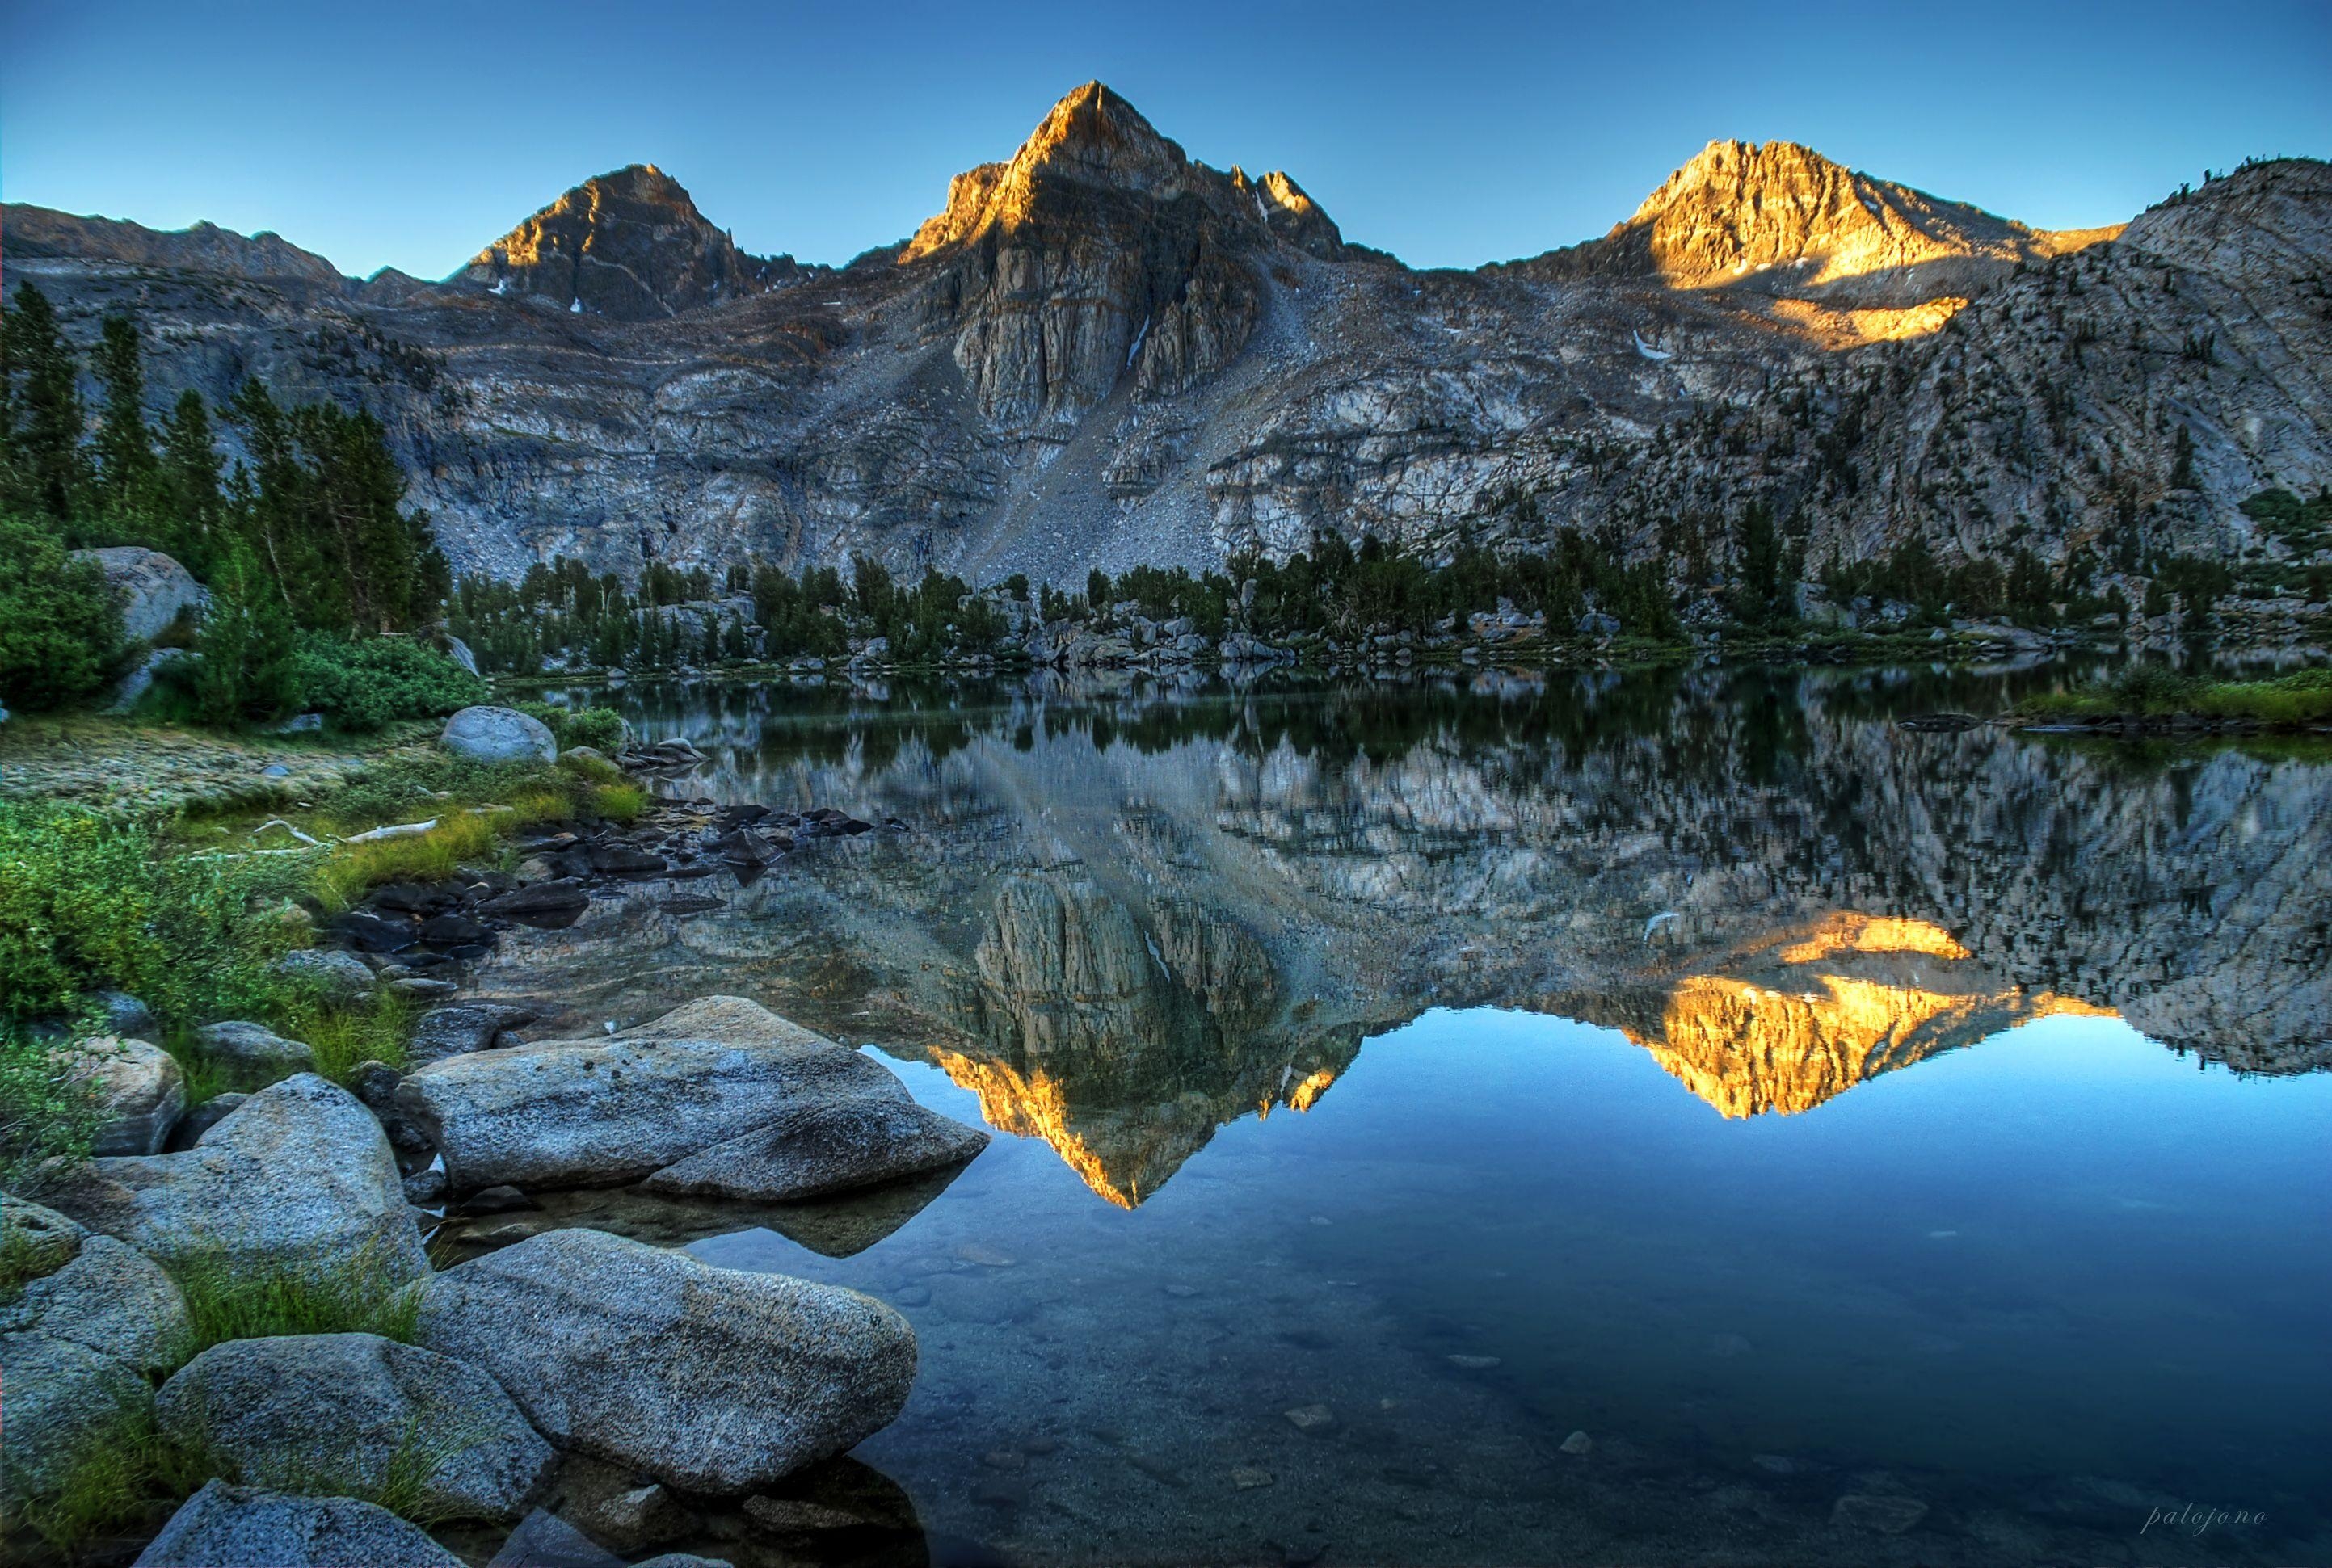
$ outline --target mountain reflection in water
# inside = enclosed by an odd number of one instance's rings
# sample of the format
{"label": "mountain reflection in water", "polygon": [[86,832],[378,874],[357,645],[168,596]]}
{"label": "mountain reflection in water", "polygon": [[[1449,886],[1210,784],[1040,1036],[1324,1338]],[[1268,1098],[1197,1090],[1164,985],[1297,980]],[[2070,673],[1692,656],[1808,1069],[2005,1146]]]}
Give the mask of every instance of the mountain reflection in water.
{"label": "mountain reflection in water", "polygon": [[690,916],[663,910],[674,886],[648,881],[564,932],[513,933],[481,982],[625,1020],[711,991],[748,994],[827,1032],[939,1067],[999,1129],[1043,1138],[1097,1195],[1129,1208],[1153,1195],[1228,1121],[1328,1104],[1362,1042],[1436,1007],[1494,1007],[1558,1014],[1619,1030],[1724,1117],[1804,1113],[1871,1079],[2055,1013],[2117,1013],[2154,1041],[2249,1072],[2293,1073],[2332,1064],[2332,763],[2224,748],[2153,752],[1897,727],[1898,717],[1945,706],[1995,707],[2054,673],[1898,672],[1792,677],[1497,675],[1336,688],[1033,681],[921,690],[800,683],[624,689],[612,698],[649,737],[684,734],[713,759],[678,793],[903,818],[910,831],[809,842],[750,887],[713,886],[726,905]]}

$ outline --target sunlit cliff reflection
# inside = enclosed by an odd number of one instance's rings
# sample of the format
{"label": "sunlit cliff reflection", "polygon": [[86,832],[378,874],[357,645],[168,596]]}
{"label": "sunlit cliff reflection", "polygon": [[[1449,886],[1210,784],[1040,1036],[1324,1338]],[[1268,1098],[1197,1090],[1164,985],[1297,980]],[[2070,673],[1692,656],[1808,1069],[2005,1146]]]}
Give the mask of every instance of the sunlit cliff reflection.
{"label": "sunlit cliff reflection", "polygon": [[1897,727],[1896,713],[2012,700],[2016,677],[1634,675],[1534,677],[1488,673],[1327,691],[1038,682],[921,695],[825,687],[714,688],[625,698],[649,734],[687,733],[715,758],[690,791],[786,807],[836,803],[913,831],[808,843],[749,889],[714,883],[725,904],[685,917],[666,910],[674,887],[647,882],[562,933],[515,933],[481,977],[484,989],[554,999],[592,1019],[642,1016],[664,1000],[717,991],[747,993],[829,1033],[932,1062],[976,1095],[993,1126],[1046,1141],[1097,1195],[1123,1207],[1146,1202],[1229,1120],[1322,1107],[1369,1039],[1436,1007],[1504,1007],[1560,1013],[1620,1031],[1724,1117],[1801,1113],[1891,1072],[2062,1012],[2117,1012],[2143,1035],[2250,1072],[2299,1072],[2332,1063],[2332,764],[2201,748],[2159,755]]}

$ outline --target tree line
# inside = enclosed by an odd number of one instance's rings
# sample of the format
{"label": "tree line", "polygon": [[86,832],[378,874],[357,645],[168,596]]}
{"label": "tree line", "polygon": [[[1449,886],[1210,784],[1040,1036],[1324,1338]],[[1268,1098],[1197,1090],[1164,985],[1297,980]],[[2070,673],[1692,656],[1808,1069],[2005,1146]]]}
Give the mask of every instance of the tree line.
{"label": "tree line", "polygon": [[[406,484],[378,419],[326,401],[286,406],[255,376],[215,409],[190,387],[156,424],[148,423],[141,334],[131,313],[108,314],[85,362],[66,338],[55,307],[28,280],[0,312],[0,540],[14,565],[0,565],[0,693],[34,706],[86,698],[116,672],[125,651],[97,568],[65,556],[81,548],[135,544],[170,555],[210,590],[211,602],[190,639],[201,656],[182,679],[192,716],[220,723],[267,717],[299,704],[317,686],[346,687],[345,669],[405,668],[412,660],[358,644],[435,622],[451,580],[425,512],[404,506]],[[220,448],[230,431],[241,449],[231,463]],[[84,401],[84,371],[96,393]]]}

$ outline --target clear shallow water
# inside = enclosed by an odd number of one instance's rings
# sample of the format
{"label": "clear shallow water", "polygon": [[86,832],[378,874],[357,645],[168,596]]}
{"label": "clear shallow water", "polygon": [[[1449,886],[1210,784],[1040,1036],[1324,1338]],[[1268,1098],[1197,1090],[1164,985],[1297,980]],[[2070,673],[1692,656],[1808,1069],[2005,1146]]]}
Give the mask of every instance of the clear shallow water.
{"label": "clear shallow water", "polygon": [[[846,1283],[893,1300],[917,1326],[923,1366],[906,1414],[857,1452],[908,1492],[938,1560],[1036,1562],[2296,1562],[2326,1556],[2329,1151],[2322,871],[2332,770],[2305,757],[2111,752],[1896,729],[1892,713],[1998,695],[1926,676],[1888,680],[1349,693],[626,694],[641,724],[716,752],[703,788],[721,798],[898,813],[913,831],[813,845],[708,916],[663,916],[651,889],[503,954],[489,980],[625,1019],[705,991],[738,992],[885,1054],[924,1102],[1000,1134],[961,1174],[858,1227],[702,1212],[670,1234],[709,1260]],[[1834,1517],[1841,1497],[1914,1497],[1927,1509],[1900,1535]],[[2266,1517],[2174,1536],[2149,1517],[2188,1503]]]}

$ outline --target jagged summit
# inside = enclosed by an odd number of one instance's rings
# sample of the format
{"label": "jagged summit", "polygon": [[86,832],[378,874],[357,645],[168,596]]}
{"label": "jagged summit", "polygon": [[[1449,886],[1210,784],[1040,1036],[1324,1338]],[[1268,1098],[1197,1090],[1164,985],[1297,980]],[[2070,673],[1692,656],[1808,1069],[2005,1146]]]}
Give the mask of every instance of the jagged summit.
{"label": "jagged summit", "polygon": [[1253,181],[1235,166],[1228,175],[1189,158],[1180,145],[1163,136],[1126,100],[1096,80],[1061,98],[1008,161],[982,164],[953,178],[944,210],[925,223],[896,259],[906,265],[965,244],[993,230],[1009,231],[1043,217],[1047,203],[1064,209],[1083,203],[1075,189],[1162,204],[1190,197],[1235,223],[1252,220],[1271,234],[1323,257],[1340,253],[1343,242],[1334,224],[1290,176],[1276,170]]}
{"label": "jagged summit", "polygon": [[685,187],[651,164],[636,164],[584,181],[486,248],[454,280],[478,283],[502,294],[546,295],[555,303],[622,319],[654,318],[768,289],[790,279],[798,269],[789,257],[768,259],[749,255],[702,215]]}
{"label": "jagged summit", "polygon": [[1528,265],[1553,275],[1640,277],[1683,289],[1744,284],[1771,293],[1811,295],[1871,304],[1908,305],[1948,294],[1967,294],[2015,263],[2056,255],[2112,236],[2117,229],[2050,233],[1851,170],[1800,144],[1719,139],[1681,166],[1605,238],[1553,252]]}

